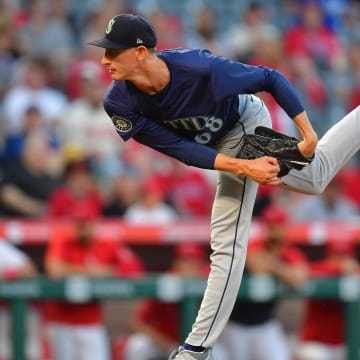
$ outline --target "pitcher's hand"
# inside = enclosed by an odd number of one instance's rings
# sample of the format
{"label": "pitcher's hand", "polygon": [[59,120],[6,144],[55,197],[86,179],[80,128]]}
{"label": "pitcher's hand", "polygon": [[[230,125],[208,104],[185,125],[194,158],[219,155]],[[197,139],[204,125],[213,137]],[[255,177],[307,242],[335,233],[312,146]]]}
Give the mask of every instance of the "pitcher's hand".
{"label": "pitcher's hand", "polygon": [[225,171],[241,176],[246,176],[250,178],[256,182],[260,184],[273,185],[278,185],[282,183],[282,180],[278,176],[280,169],[277,159],[272,157],[266,156],[251,160],[230,157],[223,154],[219,153],[215,159],[214,168],[217,170]]}
{"label": "pitcher's hand", "polygon": [[251,160],[241,160],[245,162],[243,166],[244,171],[245,175],[253,180],[258,183],[264,185],[271,185],[275,186],[281,184],[282,180],[278,176],[280,169],[277,159],[272,157],[265,156],[263,157]]}

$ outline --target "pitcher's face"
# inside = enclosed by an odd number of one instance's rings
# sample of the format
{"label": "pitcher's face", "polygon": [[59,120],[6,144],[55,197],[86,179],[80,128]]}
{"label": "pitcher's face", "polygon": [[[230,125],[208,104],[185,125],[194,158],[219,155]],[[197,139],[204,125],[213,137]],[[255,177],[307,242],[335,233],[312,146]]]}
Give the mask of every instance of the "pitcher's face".
{"label": "pitcher's face", "polygon": [[113,80],[129,80],[137,71],[139,65],[138,48],[130,48],[126,49],[105,49],[105,53],[103,57],[101,62],[107,69],[110,73]]}

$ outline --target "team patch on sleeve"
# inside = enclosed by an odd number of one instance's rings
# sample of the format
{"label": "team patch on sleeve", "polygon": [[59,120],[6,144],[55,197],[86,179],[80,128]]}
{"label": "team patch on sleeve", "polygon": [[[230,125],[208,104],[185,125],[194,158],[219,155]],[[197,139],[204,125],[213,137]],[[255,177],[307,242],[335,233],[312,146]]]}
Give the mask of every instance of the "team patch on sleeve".
{"label": "team patch on sleeve", "polygon": [[132,122],[126,119],[122,118],[118,116],[112,116],[112,118],[111,118],[115,127],[118,132],[124,133],[130,131],[133,127],[133,126]]}

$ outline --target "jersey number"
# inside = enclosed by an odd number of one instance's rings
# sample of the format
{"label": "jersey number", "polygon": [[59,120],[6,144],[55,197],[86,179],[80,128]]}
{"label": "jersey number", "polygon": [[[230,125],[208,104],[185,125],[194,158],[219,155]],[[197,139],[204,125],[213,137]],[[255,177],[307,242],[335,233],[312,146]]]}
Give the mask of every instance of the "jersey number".
{"label": "jersey number", "polygon": [[201,144],[205,144],[209,143],[212,137],[212,134],[218,131],[222,128],[223,124],[223,123],[222,119],[217,118],[213,117],[211,117],[206,120],[204,128],[204,131],[196,136],[195,139],[196,142]]}

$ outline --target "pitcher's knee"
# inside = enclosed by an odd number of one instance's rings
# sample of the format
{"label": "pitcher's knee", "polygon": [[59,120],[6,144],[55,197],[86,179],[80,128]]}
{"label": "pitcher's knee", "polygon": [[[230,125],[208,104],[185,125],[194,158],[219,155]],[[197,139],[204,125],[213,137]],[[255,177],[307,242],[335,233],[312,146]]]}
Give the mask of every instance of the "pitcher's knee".
{"label": "pitcher's knee", "polygon": [[328,184],[326,183],[315,183],[317,184],[312,184],[312,185],[309,189],[309,195],[319,195],[323,193],[326,188]]}
{"label": "pitcher's knee", "polygon": [[324,192],[328,185],[331,180],[322,180],[324,181],[319,181],[311,183],[309,194],[312,195],[320,195]]}

